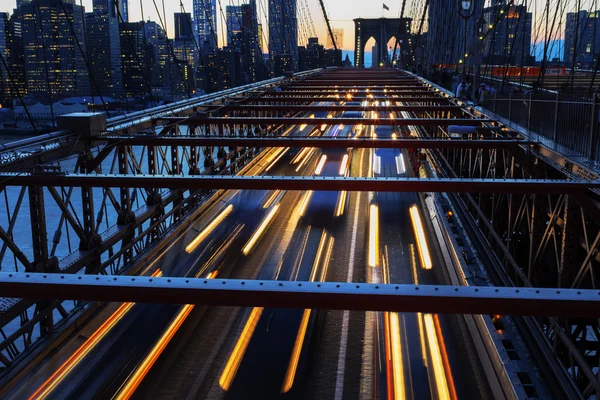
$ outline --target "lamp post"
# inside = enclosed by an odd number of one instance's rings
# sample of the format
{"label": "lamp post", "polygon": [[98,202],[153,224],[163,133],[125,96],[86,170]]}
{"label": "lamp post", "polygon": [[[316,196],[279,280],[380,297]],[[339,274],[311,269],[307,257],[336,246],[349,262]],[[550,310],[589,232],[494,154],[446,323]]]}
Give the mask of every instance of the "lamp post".
{"label": "lamp post", "polygon": [[468,57],[467,48],[467,27],[469,18],[473,15],[474,10],[472,7],[472,0],[458,0],[458,12],[460,17],[464,19],[465,28],[464,29],[464,45],[463,68],[463,75],[462,79],[466,81],[466,58]]}

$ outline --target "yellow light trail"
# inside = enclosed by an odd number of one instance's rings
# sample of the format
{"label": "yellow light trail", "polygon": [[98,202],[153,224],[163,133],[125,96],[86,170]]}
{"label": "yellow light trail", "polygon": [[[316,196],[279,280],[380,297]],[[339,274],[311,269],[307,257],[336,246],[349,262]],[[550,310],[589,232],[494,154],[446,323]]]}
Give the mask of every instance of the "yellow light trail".
{"label": "yellow light trail", "polygon": [[389,313],[389,318],[391,338],[392,366],[394,398],[397,399],[406,399],[404,376],[402,350],[402,345],[400,333],[400,326],[398,313],[391,312],[393,313]]}
{"label": "yellow light trail", "polygon": [[442,400],[451,399],[449,391],[439,345],[436,334],[433,317],[431,314],[425,314],[423,315],[428,347],[429,347],[432,364],[434,378],[437,391],[437,398]]}
{"label": "yellow light trail", "polygon": [[368,263],[370,267],[374,267],[378,266],[379,262],[379,227],[378,208],[376,204],[371,204],[369,214],[369,248]]}
{"label": "yellow light trail", "polygon": [[263,209],[267,209],[268,208],[272,205],[276,198],[281,192],[281,190],[280,189],[276,189],[271,195],[263,205]]}
{"label": "yellow light trail", "polygon": [[278,156],[274,159],[266,169],[267,173],[286,153],[290,150],[290,148],[286,148],[281,151],[277,152]]}
{"label": "yellow light trail", "polygon": [[294,164],[298,162],[305,154],[309,152],[310,148],[307,148],[305,147],[294,157],[290,163],[290,164]]}
{"label": "yellow light trail", "polygon": [[254,307],[233,350],[221,375],[219,381],[220,387],[225,390],[229,390],[229,389],[249,344],[251,338],[254,332],[263,311],[263,307]]}
{"label": "yellow light trail", "polygon": [[307,208],[310,201],[311,195],[312,197],[313,192],[312,190],[308,190],[303,197],[300,208],[299,209],[299,214],[300,216],[304,216],[304,214]]}
{"label": "yellow light trail", "polygon": [[315,148],[310,148],[306,155],[300,162],[295,171],[297,172],[309,161],[312,156],[314,152]]}
{"label": "yellow light trail", "polygon": [[421,262],[423,268],[428,270],[432,268],[432,263],[429,251],[427,244],[423,227],[417,206],[415,205],[410,207],[410,214],[418,249]]}
{"label": "yellow light trail", "polygon": [[320,175],[327,159],[327,155],[323,154],[320,159],[315,169],[314,174],[316,175]]}
{"label": "yellow light trail", "polygon": [[138,387],[164,350],[185,320],[194,308],[194,304],[189,304],[182,307],[174,319],[158,341],[144,360],[136,369],[127,382],[121,389],[115,398],[118,400],[125,400],[130,398]]}
{"label": "yellow light trail", "polygon": [[[43,399],[47,397],[64,379],[78,364],[96,345],[122,318],[136,303],[129,302],[121,304],[118,308],[76,351],[29,397],[30,400],[35,399]],[[162,276],[162,271],[157,269],[150,277],[158,277]]]}
{"label": "yellow light trail", "polygon": [[338,200],[337,202],[335,216],[337,217],[342,216],[344,212],[346,199],[347,195],[347,191],[340,191],[339,194]]}
{"label": "yellow light trail", "polygon": [[349,157],[348,154],[345,154],[342,159],[339,171],[339,175],[343,176],[346,174],[348,167],[348,161]]}
{"label": "yellow light trail", "polygon": [[280,206],[278,203],[276,206],[274,206],[261,223],[258,228],[243,248],[242,253],[247,256],[252,250],[276,214]]}
{"label": "yellow light trail", "polygon": [[230,204],[216,217],[184,248],[187,253],[191,253],[211,232],[231,213],[233,209],[233,205]]}

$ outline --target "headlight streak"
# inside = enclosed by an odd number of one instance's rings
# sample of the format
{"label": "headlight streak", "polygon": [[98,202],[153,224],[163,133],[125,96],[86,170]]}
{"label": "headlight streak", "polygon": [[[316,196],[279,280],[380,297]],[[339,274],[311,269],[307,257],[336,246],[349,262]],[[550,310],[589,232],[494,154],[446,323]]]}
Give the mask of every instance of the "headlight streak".
{"label": "headlight streak", "polygon": [[314,191],[310,190],[306,192],[301,201],[301,205],[299,209],[299,214],[300,216],[304,216],[305,213],[307,208],[310,201],[311,195],[312,197],[313,192]]}
{"label": "headlight streak", "polygon": [[308,152],[300,162],[296,169],[294,170],[297,172],[308,162],[314,153],[315,149],[316,148],[309,148]]}
{"label": "headlight streak", "polygon": [[410,207],[410,214],[419,254],[422,267],[427,270],[432,269],[432,262],[427,244],[423,227],[417,206],[415,205]]}
{"label": "headlight streak", "polygon": [[343,215],[345,209],[345,205],[347,196],[347,191],[343,191],[339,192],[338,198],[336,206],[336,210],[334,216],[338,217]]}
{"label": "headlight streak", "polygon": [[373,268],[379,266],[379,223],[378,208],[376,204],[371,204],[369,211],[369,244],[368,265]]}
{"label": "headlight streak", "polygon": [[395,159],[397,170],[398,175],[403,174],[406,172],[403,154],[401,153],[395,157]]}
{"label": "headlight streak", "polygon": [[281,192],[281,190],[277,188],[265,202],[263,205],[263,209],[268,209],[273,203]]}
{"label": "headlight streak", "polygon": [[275,154],[279,154],[277,156],[270,164],[265,170],[267,172],[274,166],[275,166],[278,161],[290,150],[290,148],[287,148],[283,149]]}
{"label": "headlight streak", "polygon": [[439,345],[436,334],[433,316],[432,314],[423,314],[427,342],[429,349],[437,393],[437,399],[450,400],[451,398],[446,377]]}
{"label": "headlight streak", "polygon": [[348,168],[348,162],[349,158],[348,154],[345,154],[342,159],[339,171],[339,175],[341,176],[345,176]]}
{"label": "headlight streak", "polygon": [[266,230],[278,211],[281,204],[277,204],[272,208],[251,237],[243,248],[241,253],[244,255],[248,255],[262,236],[265,230]]}
{"label": "headlight streak", "polygon": [[201,231],[185,248],[185,250],[188,254],[192,252],[227,216],[231,213],[233,209],[233,205],[230,204]]}
{"label": "headlight streak", "polygon": [[316,175],[320,175],[325,165],[327,159],[327,155],[323,154],[320,159],[315,169],[314,174]]}

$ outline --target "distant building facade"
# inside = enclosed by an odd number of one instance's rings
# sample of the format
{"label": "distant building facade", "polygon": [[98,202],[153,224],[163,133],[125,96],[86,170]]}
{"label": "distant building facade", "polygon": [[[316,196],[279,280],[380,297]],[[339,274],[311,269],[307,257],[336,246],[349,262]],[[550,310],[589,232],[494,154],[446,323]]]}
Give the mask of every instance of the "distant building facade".
{"label": "distant building facade", "polygon": [[218,41],[216,20],[216,0],[193,0],[194,33],[201,49],[216,49]]}
{"label": "distant building facade", "polygon": [[522,5],[513,5],[507,8],[505,0],[497,0],[493,6],[485,8],[483,12],[484,23],[488,30],[493,30],[486,35],[483,49],[484,63],[491,65],[532,65],[535,61],[531,54],[532,22],[532,13],[528,11],[526,6]]}
{"label": "distant building facade", "polygon": [[575,66],[576,68],[587,69],[595,69],[600,51],[600,12],[590,12],[583,10],[576,13],[568,13],[566,18],[565,33],[564,52],[563,56],[565,65],[569,67]]}
{"label": "distant building facade", "polygon": [[269,0],[269,54],[273,71],[276,76],[282,75],[286,71],[298,71],[298,34],[296,10],[297,10],[296,0]]}

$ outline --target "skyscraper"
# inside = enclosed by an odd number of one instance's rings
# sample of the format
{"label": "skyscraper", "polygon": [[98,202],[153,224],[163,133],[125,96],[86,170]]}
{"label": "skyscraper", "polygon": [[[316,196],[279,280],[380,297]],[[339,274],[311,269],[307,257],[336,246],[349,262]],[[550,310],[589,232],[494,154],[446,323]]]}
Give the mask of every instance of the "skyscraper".
{"label": "skyscraper", "polygon": [[0,57],[3,59],[0,62],[0,103],[4,108],[10,100],[11,85],[9,83],[8,73],[9,71],[4,64],[9,64],[10,54],[9,17],[7,13],[0,12]]}
{"label": "skyscraper", "polygon": [[298,71],[298,46],[297,31],[296,0],[269,0],[269,49],[271,65],[278,76],[286,70]]}
{"label": "skyscraper", "polygon": [[534,61],[530,54],[532,27],[532,13],[527,11],[527,7],[523,5],[515,5],[508,8],[508,12],[504,12],[506,6],[502,1],[498,1],[494,6],[485,8],[483,14],[485,25],[495,24],[494,30],[486,36],[483,53],[487,64],[500,65],[508,64],[515,65],[531,65]]}
{"label": "skyscraper", "polygon": [[145,22],[129,22],[120,24],[121,51],[122,56],[123,86],[127,97],[145,96],[151,94],[151,74],[149,60],[149,52],[145,43]]}
{"label": "skyscraper", "polygon": [[55,101],[65,97],[89,95],[89,76],[82,51],[86,52],[86,44],[84,33],[83,8],[70,2],[58,2],[54,0],[34,0],[29,3],[23,2],[19,11],[22,17],[22,26],[24,53],[25,79],[29,93],[40,100]]}
{"label": "skyscraper", "polygon": [[565,65],[571,67],[575,61],[575,67],[585,69],[592,69],[596,67],[597,61],[600,51],[600,12],[590,12],[582,10],[577,13],[568,13],[567,16],[565,30],[564,59]]}
{"label": "skyscraper", "polygon": [[218,43],[217,36],[216,13],[216,0],[193,0],[194,28],[194,33],[196,36],[197,41],[201,49],[215,49]]}
{"label": "skyscraper", "polygon": [[193,25],[191,15],[190,13],[174,13],[174,19],[175,39],[193,39]]}
{"label": "skyscraper", "polygon": [[227,45],[235,48],[239,51],[241,51],[241,47],[242,45],[241,40],[243,36],[242,31],[242,22],[243,14],[242,9],[243,5],[241,6],[235,6],[227,5],[226,8],[227,41]]}
{"label": "skyscraper", "polygon": [[120,97],[123,93],[121,54],[121,45],[119,27],[119,10],[112,0],[94,0],[92,13],[86,14],[86,39],[90,45],[87,49],[87,54],[91,80],[90,85],[92,94],[105,96]]}

